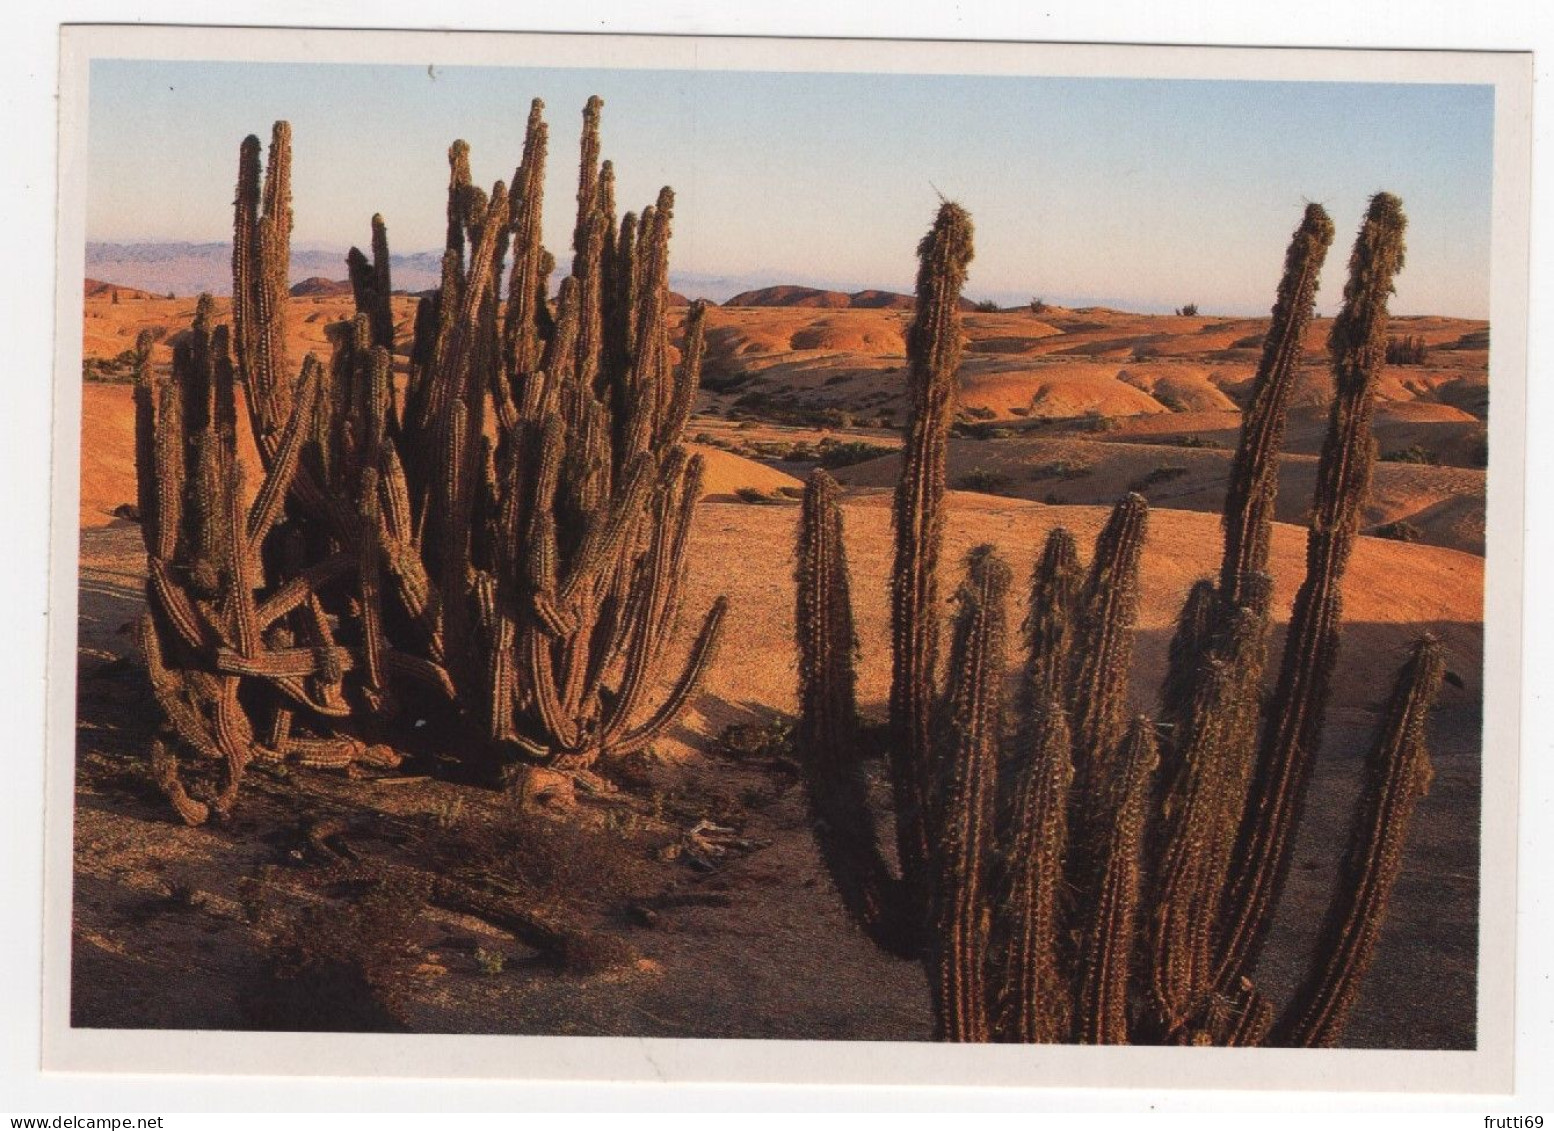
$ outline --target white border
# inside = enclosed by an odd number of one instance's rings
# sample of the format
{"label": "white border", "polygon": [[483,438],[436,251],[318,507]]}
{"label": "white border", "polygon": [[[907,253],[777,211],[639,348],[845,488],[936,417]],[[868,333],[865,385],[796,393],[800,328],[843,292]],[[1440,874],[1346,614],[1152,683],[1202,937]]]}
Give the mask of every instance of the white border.
{"label": "white border", "polygon": [[[1490,541],[1494,548],[1489,585],[1492,627],[1486,659],[1486,758],[1504,759],[1496,768],[1511,774],[1485,772],[1485,808],[1502,814],[1515,804],[1516,696],[1514,690],[1518,661],[1517,610],[1507,605],[1519,589],[1520,520],[1519,477],[1513,469],[1519,465],[1522,412],[1513,398],[1521,392],[1513,351],[1518,342],[1512,330],[1526,315],[1525,200],[1517,207],[1516,179],[1525,182],[1525,150],[1516,176],[1506,177],[1504,164],[1496,170],[1496,254],[1491,315],[1496,329],[1494,383],[1495,411],[1492,415]],[[998,1056],[1002,1050],[947,1050],[938,1046],[819,1045],[802,1042],[615,1041],[567,1039],[570,1050],[554,1058],[555,1077],[590,1076],[597,1079],[617,1078],[615,1055],[624,1051],[635,1078],[662,1078],[656,1068],[677,1079],[772,1079],[904,1081],[932,1083],[945,1078],[945,1065],[953,1077],[960,1080],[961,1055],[990,1064],[990,1074],[974,1073],[979,1082],[1029,1083],[1029,1076],[1010,1077],[1015,1065],[1026,1063],[1018,1056]],[[1166,1074],[1158,1076],[1139,1058],[1173,1050],[1102,1050],[1123,1055],[1120,1062],[1102,1069],[1094,1066],[1095,1050],[1042,1049],[1040,1060],[1062,1074],[1056,1079],[1068,1087],[1126,1082],[1127,1086],[1212,1086],[1225,1083],[1225,1070],[1239,1071],[1230,1061],[1238,1057],[1271,1055],[1230,1050],[1193,1050],[1194,1061],[1160,1065]],[[1329,1066],[1320,1054],[1307,1054],[1300,1080],[1287,1080],[1285,1086],[1380,1087],[1388,1084],[1386,1058],[1400,1055],[1413,1059],[1437,1089],[1508,1088],[1510,1083],[1499,1073],[1486,1073],[1481,1062],[1465,1072],[1462,1058],[1484,1059],[1477,1054],[1400,1054],[1344,1052]],[[485,1038],[365,1038],[364,1046],[379,1041],[429,1043],[414,1050],[418,1074],[454,1075],[488,1071],[507,1076],[516,1062],[533,1070],[548,1054],[531,1046],[556,1043],[539,1038]],[[1270,66],[1308,58],[1336,66],[1364,62],[1364,72],[1349,77],[1406,81],[1410,66],[1467,66],[1469,74],[1482,62],[1469,57],[1428,54],[1370,56],[1324,53],[1318,56],[1237,51],[1215,54],[1236,74],[1270,78]],[[789,45],[724,39],[692,46],[684,40],[654,40],[652,66],[728,65],[754,68],[776,48],[783,51],[782,69],[796,69]],[[74,639],[74,571],[57,568],[75,557],[74,461],[72,457],[56,470],[56,505],[67,529],[57,538],[55,580],[59,590],[51,615],[60,638],[68,638],[67,666]],[[272,1064],[262,1034],[256,1048],[228,1046],[228,1041],[252,1042],[252,1035],[198,1034],[195,1052],[204,1071],[262,1071]],[[1509,933],[1491,932],[1487,914],[1481,961],[1481,994],[1505,999],[1513,966]],[[1511,889],[1516,849],[1509,826],[1486,821],[1484,844],[1485,888]],[[61,265],[57,314],[65,343],[74,343],[74,369],[67,365],[60,372],[79,373],[80,275]],[[1023,57],[1033,59],[1063,55],[1070,61],[1061,73],[1096,73],[1074,69],[1076,57],[1105,66],[1105,57],[1119,58],[1111,49],[1028,49],[1015,45],[999,45],[986,53],[1004,67]],[[1139,64],[1144,55],[1128,49],[1126,74],[1175,74],[1187,66],[1194,77],[1205,77],[1204,60],[1195,52],[1151,52],[1149,65]],[[1529,104],[1523,99],[1508,116],[1507,87],[1502,82],[1497,100],[1497,154],[1503,162],[1509,146],[1520,148],[1526,136]],[[117,1034],[118,1051],[84,1042],[78,1050],[89,1058],[77,1066],[87,1069],[134,1069],[124,1056],[126,1045],[142,1046],[141,1035]],[[336,37],[327,33],[264,33],[265,40],[299,53],[291,57],[318,59],[333,57],[325,50]],[[72,381],[69,392],[56,407],[57,441],[65,453],[76,451],[79,407]],[[868,50],[890,59],[893,66],[905,66],[904,60],[939,56],[943,45],[870,45]],[[55,682],[54,734],[73,732],[73,695]],[[833,60],[857,45],[826,43],[807,45],[803,53],[816,67],[837,67]],[[60,838],[51,836],[51,904],[60,891],[55,879],[63,871],[68,884],[69,852],[67,827],[63,856],[58,855]],[[51,814],[58,828],[56,803],[62,786],[68,823],[69,773],[51,775]],[[575,45],[586,65],[599,65],[598,39],[584,39]],[[354,36],[349,58],[361,58],[361,44],[396,40],[397,35]],[[58,958],[58,914],[50,916],[46,953]],[[897,1067],[882,1075],[870,1062],[881,1052]],[[1481,1024],[1481,1052],[1490,1052],[1491,1018]],[[468,41],[483,52],[496,43],[497,37],[483,36]],[[1068,1053],[1088,1053],[1089,1064],[1065,1060]],[[310,1054],[302,1070],[318,1070],[319,1058]],[[1508,236],[1520,236],[1506,256],[1501,245]],[[1497,1013],[1509,1038],[1510,1012]],[[258,33],[217,37],[228,44]],[[71,155],[62,153],[60,169],[69,174]],[[69,218],[73,211],[62,195],[62,216]],[[145,1070],[172,1066],[148,1062],[137,1066]],[[169,1037],[170,1052],[178,1053],[179,1037]],[[201,47],[199,57],[220,57],[219,53]],[[476,61],[460,47],[458,62]],[[67,101],[60,106],[65,115],[77,104]],[[1486,28],[1478,27],[1478,42],[1485,42]],[[67,246],[67,231],[61,226],[61,247]],[[67,176],[64,185],[79,184],[79,178]],[[1029,1059],[1032,1050],[1011,1050]],[[380,1070],[360,1063],[353,1070]],[[553,66],[558,58],[552,53],[545,61]],[[1204,1065],[1206,1073],[1193,1072],[1194,1065]],[[864,69],[857,62],[840,69]],[[335,1059],[337,1069],[353,1068]],[[798,1076],[786,1075],[789,1068],[800,1070]],[[247,43],[241,57],[252,57]],[[414,61],[425,62],[424,48]],[[1524,828],[1524,843],[1534,831]],[[56,710],[60,699],[66,704],[63,712]],[[154,38],[168,33],[148,30]],[[907,69],[930,69],[922,63]],[[1240,73],[1234,67],[1255,67]],[[1114,61],[1107,73],[1116,73]]]}

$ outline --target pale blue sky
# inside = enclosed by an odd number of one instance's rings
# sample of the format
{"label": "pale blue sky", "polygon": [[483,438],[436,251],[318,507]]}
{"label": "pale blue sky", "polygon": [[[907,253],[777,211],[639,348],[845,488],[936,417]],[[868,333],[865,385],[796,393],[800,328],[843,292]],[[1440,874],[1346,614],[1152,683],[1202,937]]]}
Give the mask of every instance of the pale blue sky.
{"label": "pale blue sky", "polygon": [[1206,313],[1264,313],[1270,305],[1285,245],[1307,199],[1323,202],[1339,227],[1318,307],[1330,313],[1339,298],[1346,256],[1368,195],[1382,189],[1401,195],[1410,220],[1408,264],[1399,281],[1395,312],[1488,316],[1493,90],[1488,86],[492,68],[98,61],[91,70],[88,239],[118,241],[227,239],[239,141],[282,117],[293,122],[295,244],[339,249],[367,240],[370,214],[383,211],[396,252],[425,251],[441,246],[448,142],[466,137],[477,182],[509,178],[519,157],[529,98],[544,97],[551,129],[546,240],[567,264],[581,107],[591,92],[604,97],[603,149],[617,164],[619,206],[640,209],[667,182],[678,192],[672,261],[676,271],[842,286],[910,287],[915,247],[942,193],[967,206],[977,226],[977,251],[966,294],[1011,302],[1031,297],[1159,309],[1196,301]]}

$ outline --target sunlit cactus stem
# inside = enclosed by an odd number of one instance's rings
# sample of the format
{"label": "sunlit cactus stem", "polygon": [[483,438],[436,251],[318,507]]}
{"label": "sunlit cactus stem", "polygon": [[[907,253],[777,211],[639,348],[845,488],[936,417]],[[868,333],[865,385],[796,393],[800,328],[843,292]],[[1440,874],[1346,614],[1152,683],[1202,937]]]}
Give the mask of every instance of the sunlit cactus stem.
{"label": "sunlit cactus stem", "polygon": [[928,895],[925,884],[932,839],[928,777],[933,759],[933,683],[939,652],[938,567],[943,537],[948,434],[954,411],[955,381],[961,353],[960,295],[973,251],[971,217],[958,205],[944,201],[928,234],[920,241],[915,315],[908,331],[910,413],[901,476],[895,494],[893,518],[897,534],[891,580],[892,667],[890,699],[891,777],[895,792],[898,853],[908,901],[926,911]]}
{"label": "sunlit cactus stem", "polygon": [[1290,243],[1253,388],[1252,400],[1245,413],[1225,500],[1225,544],[1219,590],[1230,607],[1247,604],[1246,579],[1267,572],[1270,533],[1278,482],[1278,455],[1283,439],[1285,419],[1301,356],[1304,336],[1311,319],[1321,270],[1334,234],[1334,226],[1322,206],[1311,203]]}
{"label": "sunlit cactus stem", "polygon": [[1306,577],[1297,595],[1255,774],[1257,805],[1249,807],[1229,898],[1234,915],[1222,943],[1222,982],[1228,983],[1246,972],[1261,950],[1291,863],[1294,840],[1317,750],[1338,649],[1342,581],[1355,541],[1376,455],[1372,428],[1376,383],[1385,361],[1389,300],[1395,275],[1403,267],[1405,218],[1398,198],[1382,192],[1373,197],[1352,254],[1342,308],[1328,336],[1337,391],[1320,460],[1308,534]]}
{"label": "sunlit cactus stem", "polygon": [[1007,630],[1007,598],[1012,574],[990,546],[979,546],[969,556],[966,580],[957,594],[958,610],[950,656],[951,683],[946,707],[952,739],[946,753],[948,774],[936,847],[931,974],[938,1039],[963,1042],[991,1040],[990,989],[988,981],[990,898],[989,858],[993,848],[999,752],[1004,721],[1003,689]]}
{"label": "sunlit cactus stem", "polygon": [[1416,644],[1408,661],[1398,674],[1377,739],[1366,765],[1365,778],[1339,878],[1316,949],[1318,960],[1274,1032],[1273,1043],[1303,1046],[1331,1046],[1336,1044],[1359,994],[1360,983],[1374,954],[1389,898],[1401,869],[1403,851],[1418,800],[1428,792],[1432,772],[1425,742],[1426,722],[1441,685],[1445,669],[1442,645],[1428,634]]}

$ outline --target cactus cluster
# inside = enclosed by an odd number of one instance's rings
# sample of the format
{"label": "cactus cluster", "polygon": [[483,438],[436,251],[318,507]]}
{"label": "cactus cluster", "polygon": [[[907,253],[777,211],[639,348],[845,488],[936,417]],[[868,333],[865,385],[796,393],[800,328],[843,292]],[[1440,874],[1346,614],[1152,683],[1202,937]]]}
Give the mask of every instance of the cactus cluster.
{"label": "cactus cluster", "polygon": [[944,686],[940,689],[938,564],[944,523],[945,447],[960,347],[959,291],[973,250],[970,217],[947,202],[921,246],[916,313],[909,337],[912,415],[896,498],[888,768],[897,840],[892,864],[859,752],[854,633],[837,484],[822,470],[807,485],[798,541],[799,751],[823,857],[850,914],[880,947],[925,964],[938,1038],[953,1041],[1325,1045],[1337,1042],[1375,945],[1414,806],[1430,778],[1423,729],[1444,673],[1440,643],[1425,636],[1403,666],[1370,758],[1344,861],[1309,972],[1281,1013],[1252,981],[1290,866],[1339,648],[1340,590],[1375,458],[1370,413],[1386,347],[1387,300],[1403,258],[1404,215],[1395,196],[1373,197],[1353,252],[1343,306],[1329,337],[1337,388],[1310,518],[1307,572],[1295,602],[1281,664],[1266,691],[1272,588],[1268,565],[1278,454],[1301,346],[1333,227],[1321,206],[1309,205],[1291,244],[1226,494],[1221,574],[1192,588],[1176,627],[1156,718],[1133,715],[1129,677],[1148,506],[1136,493],[1117,503],[1084,568],[1072,534],[1051,531],[1031,579],[1018,684],[1006,695],[1011,570],[991,545],[972,550],[958,591]]}
{"label": "cactus cluster", "polygon": [[[231,807],[245,765],[255,758],[292,759],[311,765],[392,764],[395,721],[433,714],[455,721],[465,745],[500,766],[528,761],[574,769],[645,746],[680,714],[705,672],[719,635],[726,603],[714,603],[672,688],[653,701],[681,604],[689,526],[700,491],[702,464],[679,444],[699,380],[705,307],[690,308],[677,360],[672,347],[667,277],[674,194],[616,219],[613,166],[600,160],[598,98],[584,112],[573,265],[553,305],[547,295],[555,257],[540,242],[547,128],[535,99],[517,172],[487,193],[471,183],[467,144],[453,144],[441,287],[419,302],[404,383],[395,379],[395,326],[386,225],[373,216],[370,255],[353,248],[348,259],[357,313],[329,329],[334,351],[326,364],[309,353],[294,376],[287,355],[290,126],[277,122],[264,171],[257,137],[242,143],[235,212],[233,326],[217,325],[208,295],[176,351],[170,379],[152,370],[149,338],[138,343],[137,468],[150,580],[141,640],[166,725],[154,748],[156,779],[187,822]],[[193,798],[180,782],[180,755],[220,761],[226,777],[210,802]],[[264,471],[256,495],[244,484],[243,431]]]}

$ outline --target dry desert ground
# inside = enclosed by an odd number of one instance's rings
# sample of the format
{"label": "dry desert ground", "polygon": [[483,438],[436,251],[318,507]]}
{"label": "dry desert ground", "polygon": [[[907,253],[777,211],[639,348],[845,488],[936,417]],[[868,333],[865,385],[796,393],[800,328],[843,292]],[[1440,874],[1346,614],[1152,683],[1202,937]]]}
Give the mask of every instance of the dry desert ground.
{"label": "dry desert ground", "polygon": [[[771,305],[711,308],[701,398],[686,434],[709,459],[704,499],[694,522],[679,647],[717,593],[731,598],[725,642],[693,707],[666,740],[593,781],[518,804],[499,791],[442,771],[433,735],[403,771],[364,781],[316,769],[255,770],[231,819],[190,829],[173,820],[144,767],[156,715],[128,626],[141,611],[146,556],[129,505],[135,501],[134,412],[122,356],[146,326],[175,334],[193,317],[193,298],[156,298],[109,285],[87,298],[83,395],[73,1023],[87,1027],[238,1029],[278,1024],[269,975],[280,940],[346,923],[364,868],[388,869],[411,885],[453,866],[496,873],[573,939],[559,962],[493,921],[432,905],[404,928],[412,942],[393,1017],[355,1016],[359,1028],[406,1026],[417,1031],[904,1040],[930,1037],[927,987],[918,966],[882,955],[845,918],[814,845],[800,783],[784,740],[795,709],[793,550],[802,478],[824,460],[839,478],[860,623],[860,694],[866,714],[882,715],[888,680],[889,503],[904,423],[905,309],[794,305],[803,294],[763,295]],[[1488,325],[1479,321],[1402,317],[1391,330],[1424,339],[1425,361],[1386,370],[1376,416],[1380,461],[1345,587],[1345,626],[1333,708],[1276,946],[1259,969],[1273,998],[1289,990],[1325,905],[1376,710],[1410,641],[1427,627],[1445,641],[1450,673],[1430,727],[1434,785],[1419,810],[1388,922],[1346,1042],[1367,1047],[1469,1048],[1475,1040]],[[1133,489],[1151,501],[1133,689],[1140,710],[1151,710],[1173,621],[1190,585],[1216,567],[1225,476],[1267,320],[1051,308],[967,313],[958,423],[949,456],[951,557],[984,540],[999,544],[1022,578],[1054,525],[1069,526],[1086,555],[1111,503]],[[1305,564],[1304,517],[1331,394],[1321,318],[1313,322],[1282,461],[1273,561],[1281,625]],[[328,352],[325,327],[350,313],[350,298],[293,298],[290,353]],[[394,305],[407,341],[413,299]],[[166,337],[152,363],[168,364]]]}

